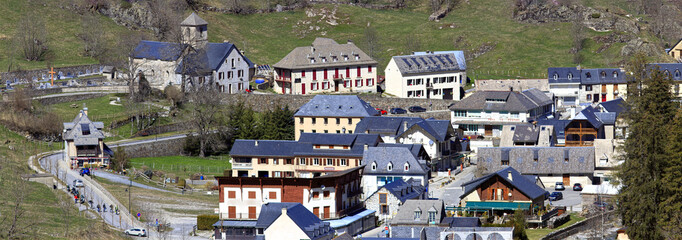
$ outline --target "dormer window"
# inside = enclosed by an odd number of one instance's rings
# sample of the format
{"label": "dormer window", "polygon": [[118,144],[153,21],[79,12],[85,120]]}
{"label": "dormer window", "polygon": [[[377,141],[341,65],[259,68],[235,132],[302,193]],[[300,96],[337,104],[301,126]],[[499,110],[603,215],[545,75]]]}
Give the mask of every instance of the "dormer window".
{"label": "dormer window", "polygon": [[393,167],[392,163],[390,161],[387,166],[387,170],[390,171],[392,171]]}
{"label": "dormer window", "polygon": [[605,78],[606,76],[605,70],[604,72],[603,70],[600,74],[601,78]]}
{"label": "dormer window", "polygon": [[359,58],[359,55],[355,55],[355,60],[359,60],[360,56]]}
{"label": "dormer window", "polygon": [[569,73],[567,77],[569,79],[567,80],[572,80],[573,77],[572,73]]}
{"label": "dormer window", "polygon": [[348,56],[344,56],[344,61],[348,61]]}
{"label": "dormer window", "polygon": [[419,219],[421,215],[421,211],[420,209],[416,209],[414,212],[414,220],[419,220]]}
{"label": "dormer window", "polygon": [[556,73],[554,73],[553,78],[555,81],[558,80],[558,74]]}
{"label": "dormer window", "polygon": [[376,171],[377,167],[377,166],[376,162],[373,162],[371,166],[372,171]]}
{"label": "dormer window", "polygon": [[618,76],[618,75],[617,71],[614,71],[613,74],[613,78],[617,78]]}
{"label": "dormer window", "polygon": [[589,73],[586,73],[586,78],[589,79],[591,78],[591,73],[587,72]]}
{"label": "dormer window", "polygon": [[315,59],[313,58],[311,58],[310,61],[310,63],[315,63]]}
{"label": "dormer window", "polygon": [[428,214],[429,214],[428,218],[428,222],[435,222],[436,216],[436,211],[434,210],[430,210]]}
{"label": "dormer window", "polygon": [[326,58],[324,57],[321,58],[322,62],[326,62]]}
{"label": "dormer window", "polygon": [[409,171],[409,166],[410,168],[409,163],[405,163],[404,167],[404,171]]}

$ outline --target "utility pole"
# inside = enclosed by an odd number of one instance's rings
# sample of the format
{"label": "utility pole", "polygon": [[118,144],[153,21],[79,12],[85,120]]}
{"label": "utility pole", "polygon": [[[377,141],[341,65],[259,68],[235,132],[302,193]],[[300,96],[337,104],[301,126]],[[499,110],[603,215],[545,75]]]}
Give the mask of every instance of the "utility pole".
{"label": "utility pole", "polygon": [[130,181],[128,190],[129,194],[129,207],[128,205],[129,214],[132,215],[131,204],[131,195],[132,187],[131,189],[132,185],[132,179],[129,175],[129,179]]}

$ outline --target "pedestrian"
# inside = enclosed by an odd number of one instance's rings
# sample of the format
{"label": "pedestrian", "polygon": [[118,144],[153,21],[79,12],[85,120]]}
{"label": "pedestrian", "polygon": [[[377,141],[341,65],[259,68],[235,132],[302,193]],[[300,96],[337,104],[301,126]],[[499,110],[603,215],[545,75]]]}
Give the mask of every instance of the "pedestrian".
{"label": "pedestrian", "polygon": [[101,205],[97,204],[97,212],[101,212],[100,206]]}
{"label": "pedestrian", "polygon": [[107,212],[106,204],[102,204],[103,206],[103,212]]}
{"label": "pedestrian", "polygon": [[78,196],[76,195],[74,195],[74,199],[75,203],[74,201],[75,205],[78,201]]}
{"label": "pedestrian", "polygon": [[119,212],[118,206],[116,206],[115,211],[118,216]]}
{"label": "pedestrian", "polygon": [[113,204],[109,204],[111,205],[109,207],[111,208],[109,208],[111,212],[114,212]]}

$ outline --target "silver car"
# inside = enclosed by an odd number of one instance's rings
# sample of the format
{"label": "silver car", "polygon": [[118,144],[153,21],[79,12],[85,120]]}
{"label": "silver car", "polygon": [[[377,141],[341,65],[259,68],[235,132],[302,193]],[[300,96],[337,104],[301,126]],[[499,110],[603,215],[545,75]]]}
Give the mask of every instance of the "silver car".
{"label": "silver car", "polygon": [[77,179],[73,181],[73,186],[76,187],[84,187],[83,181],[78,179]]}
{"label": "silver car", "polygon": [[139,236],[137,237],[143,236],[147,236],[146,231],[145,229],[137,228],[133,228],[125,230],[125,234],[130,235]]}

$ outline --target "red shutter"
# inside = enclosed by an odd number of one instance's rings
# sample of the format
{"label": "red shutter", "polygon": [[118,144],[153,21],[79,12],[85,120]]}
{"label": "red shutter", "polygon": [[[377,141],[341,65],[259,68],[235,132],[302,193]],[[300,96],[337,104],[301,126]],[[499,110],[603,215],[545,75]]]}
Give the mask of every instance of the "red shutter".
{"label": "red shutter", "polygon": [[338,78],[338,68],[335,68],[335,73],[334,78]]}
{"label": "red shutter", "polygon": [[317,80],[316,74],[317,76],[316,71],[317,70],[314,70],[312,71],[313,75],[313,81]]}
{"label": "red shutter", "polygon": [[302,73],[302,77],[306,77],[305,76],[306,71],[304,70],[300,73]]}
{"label": "red shutter", "polygon": [[349,67],[346,67],[346,77],[349,78],[350,78],[350,72]]}
{"label": "red shutter", "polygon": [[313,91],[314,87],[313,89],[313,84],[315,83],[311,83],[310,87],[311,89],[309,90]]}
{"label": "red shutter", "polygon": [[319,91],[320,88],[319,85],[319,81],[317,84],[316,82],[316,87]]}
{"label": "red shutter", "polygon": [[368,66],[368,72],[370,72],[371,74],[372,70],[372,66]]}
{"label": "red shutter", "polygon": [[357,77],[360,77],[361,75],[361,68],[359,65],[357,68]]}
{"label": "red shutter", "polygon": [[369,86],[369,83],[370,79],[366,79],[366,81],[365,85],[368,86]]}
{"label": "red shutter", "polygon": [[324,69],[324,78],[325,80],[328,79],[328,69]]}

